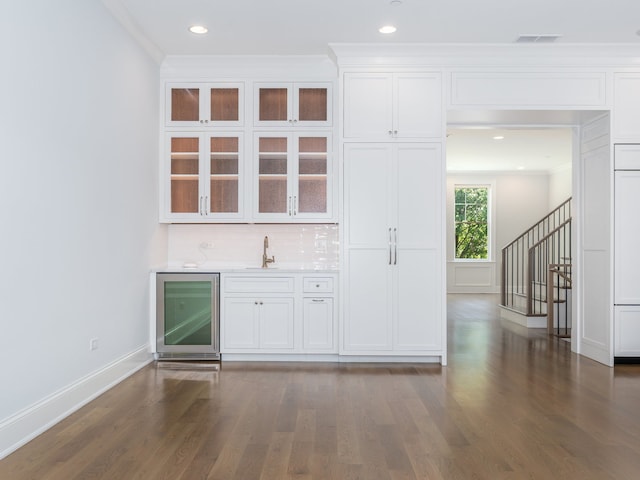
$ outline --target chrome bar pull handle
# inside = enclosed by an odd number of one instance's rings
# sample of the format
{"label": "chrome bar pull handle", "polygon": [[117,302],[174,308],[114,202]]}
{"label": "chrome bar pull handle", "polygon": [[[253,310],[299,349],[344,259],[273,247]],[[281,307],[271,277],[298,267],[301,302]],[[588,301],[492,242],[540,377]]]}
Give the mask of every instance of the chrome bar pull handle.
{"label": "chrome bar pull handle", "polygon": [[394,235],[394,265],[397,265],[397,228],[395,228],[393,229]]}
{"label": "chrome bar pull handle", "polygon": [[392,229],[390,226],[388,230],[389,236],[388,242],[389,252],[389,259],[388,264],[392,266]]}
{"label": "chrome bar pull handle", "polygon": [[297,215],[298,211],[298,205],[297,196],[293,196],[293,214],[294,216]]}
{"label": "chrome bar pull handle", "polygon": [[292,216],[292,198],[290,195],[288,201],[289,205],[288,210],[288,215],[291,216]]}
{"label": "chrome bar pull handle", "polygon": [[204,214],[207,215],[208,215],[208,205],[209,201],[208,200],[208,196],[205,196],[204,207]]}
{"label": "chrome bar pull handle", "polygon": [[202,217],[203,213],[203,209],[202,205],[203,201],[203,196],[200,196],[199,203],[199,213]]}

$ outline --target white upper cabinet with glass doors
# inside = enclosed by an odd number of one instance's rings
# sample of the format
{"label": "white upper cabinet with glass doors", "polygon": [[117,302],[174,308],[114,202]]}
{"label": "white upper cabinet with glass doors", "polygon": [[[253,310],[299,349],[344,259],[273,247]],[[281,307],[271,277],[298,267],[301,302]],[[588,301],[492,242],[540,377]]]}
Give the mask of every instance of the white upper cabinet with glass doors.
{"label": "white upper cabinet with glass doors", "polygon": [[234,83],[193,83],[167,84],[166,89],[165,112],[165,124],[169,127],[236,127],[244,125],[244,82]]}
{"label": "white upper cabinet with glass doors", "polygon": [[391,141],[400,140],[404,141],[432,139],[440,140],[443,129],[441,74],[436,72],[378,73],[368,73],[353,72],[344,74],[344,89],[343,93],[344,113],[343,136],[346,141]]}
{"label": "white upper cabinet with glass doors", "polygon": [[161,212],[161,220],[171,222],[209,222],[217,220],[226,221],[242,221],[244,217],[243,201],[244,197],[243,166],[243,134],[235,132],[218,132],[211,134],[188,132],[175,132],[167,134],[165,148],[166,156],[164,169],[164,200]]}
{"label": "white upper cabinet with glass doors", "polygon": [[261,132],[255,134],[254,141],[254,199],[253,216],[256,221],[305,222],[321,221],[326,222],[332,218],[333,210],[332,200],[333,178],[331,155],[331,136],[326,133]]}
{"label": "white upper cabinet with glass doors", "polygon": [[327,127],[332,125],[332,83],[264,83],[260,82],[254,84],[254,125],[261,127]]}

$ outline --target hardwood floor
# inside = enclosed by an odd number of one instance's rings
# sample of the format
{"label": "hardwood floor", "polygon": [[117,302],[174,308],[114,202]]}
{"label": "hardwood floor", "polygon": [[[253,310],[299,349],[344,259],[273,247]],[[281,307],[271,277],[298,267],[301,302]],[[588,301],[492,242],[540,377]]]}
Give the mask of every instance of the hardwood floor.
{"label": "hardwood floor", "polygon": [[13,480],[128,479],[263,479],[347,480],[454,479],[636,479],[640,474],[640,366],[622,365],[612,369],[572,354],[567,342],[500,323],[495,295],[453,296],[449,298],[449,366],[404,364],[224,363],[220,372],[147,367],[114,388],[0,462],[0,478]]}

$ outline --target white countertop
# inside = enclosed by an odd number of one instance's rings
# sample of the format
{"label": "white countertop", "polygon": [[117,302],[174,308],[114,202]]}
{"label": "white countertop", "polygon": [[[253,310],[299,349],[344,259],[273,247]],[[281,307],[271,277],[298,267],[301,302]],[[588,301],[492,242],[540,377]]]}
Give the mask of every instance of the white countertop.
{"label": "white countertop", "polygon": [[271,266],[265,268],[250,266],[220,266],[203,264],[194,267],[174,266],[170,265],[152,269],[154,273],[231,273],[254,274],[280,274],[303,273],[327,273],[332,274],[339,273],[338,269],[334,268],[307,266]]}

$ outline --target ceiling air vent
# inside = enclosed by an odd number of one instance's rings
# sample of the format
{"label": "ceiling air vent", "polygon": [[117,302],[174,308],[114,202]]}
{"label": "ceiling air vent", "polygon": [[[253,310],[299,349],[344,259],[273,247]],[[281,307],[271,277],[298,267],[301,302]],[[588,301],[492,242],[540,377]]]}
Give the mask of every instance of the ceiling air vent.
{"label": "ceiling air vent", "polygon": [[516,43],[552,43],[559,39],[563,35],[557,34],[522,34],[517,38]]}

